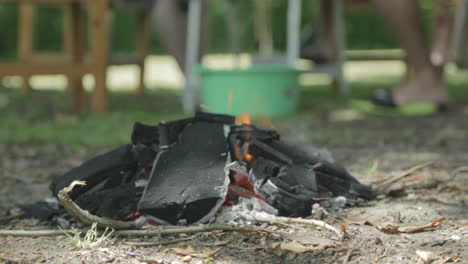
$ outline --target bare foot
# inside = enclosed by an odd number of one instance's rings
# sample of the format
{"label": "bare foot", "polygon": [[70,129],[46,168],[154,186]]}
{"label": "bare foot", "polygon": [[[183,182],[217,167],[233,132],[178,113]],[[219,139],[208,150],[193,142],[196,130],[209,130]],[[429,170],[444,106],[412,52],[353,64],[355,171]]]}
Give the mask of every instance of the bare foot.
{"label": "bare foot", "polygon": [[397,105],[420,102],[431,102],[439,104],[443,104],[447,103],[448,99],[448,93],[441,74],[439,71],[427,71],[417,74],[411,79],[393,91],[393,97],[394,101]]}

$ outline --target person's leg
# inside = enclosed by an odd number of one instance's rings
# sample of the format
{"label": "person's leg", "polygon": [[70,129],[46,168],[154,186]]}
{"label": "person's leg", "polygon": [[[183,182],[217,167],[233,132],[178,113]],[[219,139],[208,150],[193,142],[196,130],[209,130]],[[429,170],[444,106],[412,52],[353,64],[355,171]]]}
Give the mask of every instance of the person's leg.
{"label": "person's leg", "polygon": [[185,52],[186,34],[187,14],[179,7],[178,2],[180,1],[170,0],[158,0],[154,9],[154,15],[155,27],[161,45],[167,50],[170,55],[174,56],[181,70],[184,71],[185,63]]}
{"label": "person's leg", "polygon": [[301,56],[302,58],[309,59],[315,61],[319,63],[323,62],[332,61],[336,59],[336,43],[335,32],[333,22],[333,2],[329,0],[320,0],[319,7],[320,7],[319,24],[320,28],[318,33],[319,33],[318,41],[314,46],[303,49]]}
{"label": "person's leg", "polygon": [[443,75],[443,69],[432,64],[430,58],[430,51],[424,36],[422,26],[419,15],[418,4],[416,0],[373,0],[376,7],[382,13],[384,20],[396,37],[401,46],[405,51],[407,55],[409,65],[414,71],[414,75],[405,83],[393,91],[393,101],[397,104],[403,104],[415,102],[424,102],[445,103],[447,100],[447,91],[444,84]]}
{"label": "person's leg", "polygon": [[[154,10],[154,18],[153,16],[156,31],[158,35],[160,42],[170,55],[174,56],[182,72],[185,72],[186,45],[187,25],[187,12],[188,2],[185,0],[157,0]],[[202,14],[201,28],[201,42],[200,49],[202,53],[206,35],[206,20]],[[202,1],[202,13],[206,10],[207,1]]]}
{"label": "person's leg", "polygon": [[450,53],[455,23],[455,10],[456,0],[436,0],[434,9],[435,14],[434,17],[434,33],[433,46],[431,54],[431,60],[434,65],[442,67],[450,60]]}

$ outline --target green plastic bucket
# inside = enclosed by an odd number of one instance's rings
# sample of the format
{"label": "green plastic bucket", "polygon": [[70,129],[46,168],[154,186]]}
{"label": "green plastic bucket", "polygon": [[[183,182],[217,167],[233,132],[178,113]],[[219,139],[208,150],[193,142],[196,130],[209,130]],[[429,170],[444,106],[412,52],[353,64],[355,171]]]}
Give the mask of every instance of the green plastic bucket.
{"label": "green plastic bucket", "polygon": [[216,70],[204,68],[200,68],[201,74],[202,89],[201,93],[202,97],[202,102],[211,112],[237,115],[247,113],[254,117],[265,116],[274,117],[287,115],[295,113],[298,104],[299,94],[299,90],[298,77],[299,71],[286,65],[267,64],[263,65],[254,65],[246,69],[220,70]]}

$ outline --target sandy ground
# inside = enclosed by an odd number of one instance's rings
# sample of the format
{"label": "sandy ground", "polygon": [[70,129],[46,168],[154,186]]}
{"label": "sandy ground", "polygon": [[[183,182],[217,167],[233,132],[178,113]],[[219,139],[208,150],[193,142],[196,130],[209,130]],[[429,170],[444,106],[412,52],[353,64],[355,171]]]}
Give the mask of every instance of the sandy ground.
{"label": "sandy ground", "polygon": [[[394,186],[392,193],[380,196],[377,200],[354,207],[348,207],[343,210],[329,213],[322,220],[338,228],[345,228],[347,235],[344,240],[337,240],[334,234],[319,228],[294,224],[261,225],[269,232],[256,233],[216,232],[172,236],[160,238],[142,238],[137,241],[163,241],[168,244],[147,247],[126,245],[129,239],[113,238],[92,250],[79,249],[68,237],[0,237],[0,263],[184,263],[289,263],[468,263],[468,200],[467,196],[468,172],[461,172],[454,175],[454,171],[467,165],[468,153],[466,149],[467,132],[466,114],[461,111],[431,118],[406,119],[402,118],[370,119],[364,121],[338,122],[331,120],[331,114],[322,120],[309,120],[305,117],[283,122],[278,126],[286,140],[308,147],[314,145],[328,148],[340,163],[359,175],[362,182],[372,182],[392,176],[413,166],[429,160],[436,161],[432,165],[416,172]],[[43,198],[49,194],[47,187],[52,178],[109,148],[81,149],[71,149],[65,146],[52,144],[30,145],[0,144],[0,175],[2,182],[0,189],[0,216],[7,214],[8,209]],[[441,225],[416,233],[386,233],[380,230],[387,222],[398,227],[411,226],[422,227],[434,221]],[[33,220],[15,220],[1,224],[0,229],[34,229],[55,228]],[[333,136],[322,131],[341,131],[339,136]],[[293,251],[308,251],[303,253]]]}

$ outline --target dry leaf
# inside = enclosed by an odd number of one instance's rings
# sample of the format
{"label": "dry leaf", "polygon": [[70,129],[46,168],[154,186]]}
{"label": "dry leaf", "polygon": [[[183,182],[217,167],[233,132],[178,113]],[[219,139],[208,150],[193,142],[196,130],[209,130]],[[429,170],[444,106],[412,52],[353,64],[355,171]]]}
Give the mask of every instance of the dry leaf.
{"label": "dry leaf", "polygon": [[316,245],[316,246],[320,245],[328,247],[335,246],[336,246],[337,242],[333,240],[327,238],[319,237],[315,236],[315,234],[309,233],[291,233],[293,234],[287,233],[283,233],[282,231],[281,235],[289,239],[289,240],[293,240],[298,242],[304,245]]}
{"label": "dry leaf", "polygon": [[169,249],[169,251],[173,251],[177,254],[182,255],[186,255],[198,253],[197,249],[196,251],[192,246],[188,246],[185,248],[173,248]]}
{"label": "dry leaf", "polygon": [[273,248],[291,251],[297,253],[302,253],[314,251],[321,250],[325,249],[328,246],[320,245],[304,245],[294,240],[293,240],[289,242],[277,243],[273,243],[272,246]]}
{"label": "dry leaf", "polygon": [[370,225],[378,229],[383,232],[388,233],[394,234],[401,233],[413,233],[425,231],[425,230],[435,228],[439,226],[443,223],[443,218],[435,220],[428,224],[423,226],[401,226],[395,225],[391,223],[383,223],[366,221],[365,224]]}

